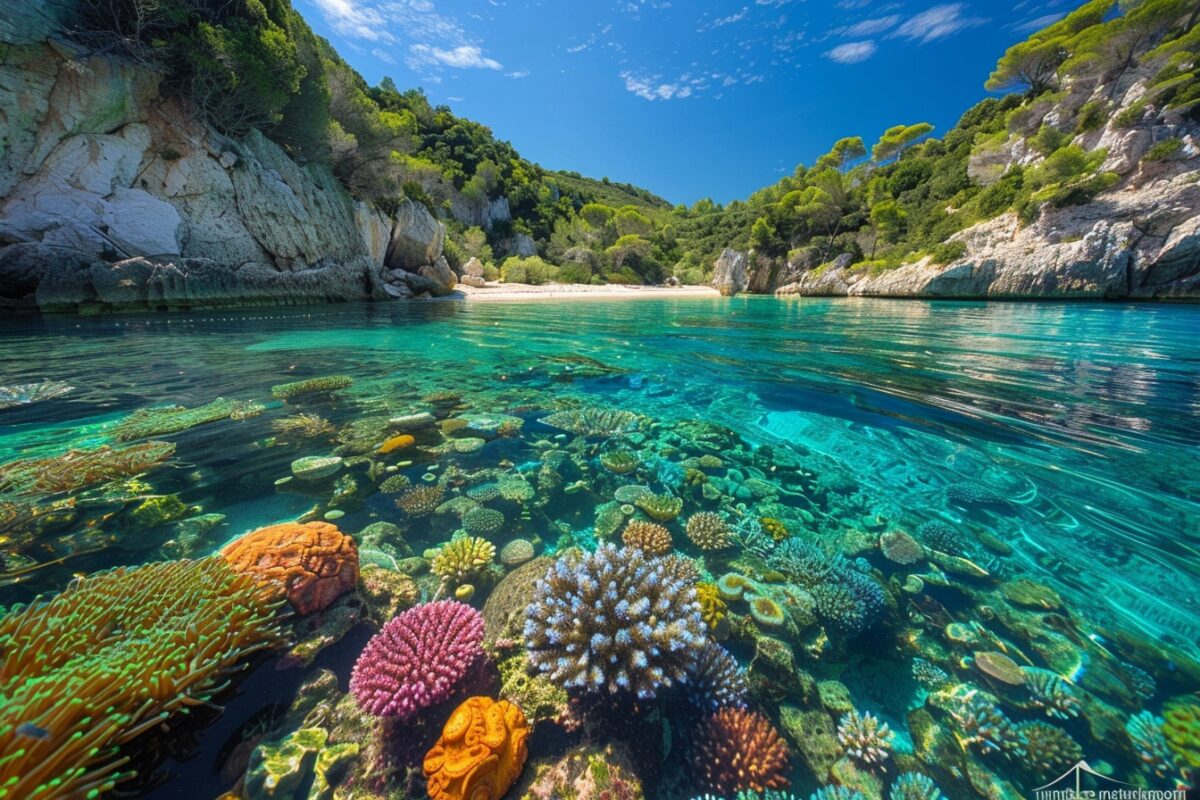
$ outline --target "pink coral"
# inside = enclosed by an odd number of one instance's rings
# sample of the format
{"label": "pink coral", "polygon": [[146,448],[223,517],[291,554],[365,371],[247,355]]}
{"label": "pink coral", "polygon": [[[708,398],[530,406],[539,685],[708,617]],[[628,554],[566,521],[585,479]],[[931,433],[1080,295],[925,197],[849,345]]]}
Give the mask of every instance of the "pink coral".
{"label": "pink coral", "polygon": [[372,715],[409,719],[422,709],[448,699],[463,677],[482,656],[483,617],[476,609],[456,601],[446,600],[417,605],[393,618],[368,642],[352,670],[350,689],[362,709]]}

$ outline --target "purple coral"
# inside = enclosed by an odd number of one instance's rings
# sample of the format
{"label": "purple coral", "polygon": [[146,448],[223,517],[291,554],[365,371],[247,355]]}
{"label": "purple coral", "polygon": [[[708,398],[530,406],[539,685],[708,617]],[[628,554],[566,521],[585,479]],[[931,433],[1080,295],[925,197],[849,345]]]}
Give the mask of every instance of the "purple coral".
{"label": "purple coral", "polygon": [[532,665],[564,689],[636,694],[643,699],[655,697],[659,689],[683,681],[705,643],[706,628],[694,586],[672,575],[668,560],[651,558],[639,549],[618,550],[612,546],[604,545],[575,562],[560,558],[537,585],[534,600],[528,608],[524,630]]}
{"label": "purple coral", "polygon": [[688,699],[699,708],[709,711],[724,707],[743,707],[745,695],[748,689],[744,672],[734,657],[720,645],[710,641],[706,643],[689,670],[686,681]]}
{"label": "purple coral", "polygon": [[409,719],[422,709],[447,699],[463,677],[482,656],[483,616],[476,610],[458,601],[446,600],[415,606],[392,619],[369,641],[356,662],[351,675],[350,690],[363,710],[374,715]]}

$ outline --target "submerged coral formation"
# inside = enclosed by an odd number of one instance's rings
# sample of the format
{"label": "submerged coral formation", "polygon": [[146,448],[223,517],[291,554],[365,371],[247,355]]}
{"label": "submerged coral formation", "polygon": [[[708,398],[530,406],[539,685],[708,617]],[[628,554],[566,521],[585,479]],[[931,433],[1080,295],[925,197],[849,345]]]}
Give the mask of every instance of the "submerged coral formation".
{"label": "submerged coral formation", "polygon": [[685,681],[689,699],[697,707],[709,711],[724,707],[742,707],[748,689],[745,674],[735,658],[721,646],[710,640],[704,647],[690,667]]}
{"label": "submerged coral formation", "polygon": [[665,563],[635,549],[623,550],[605,544],[575,562],[560,558],[539,582],[527,614],[524,631],[532,665],[560,685],[571,690],[626,692],[651,699],[663,688],[683,679],[703,647],[706,630],[694,587],[668,574]]}
{"label": "submerged coral formation", "polygon": [[717,550],[729,547],[733,543],[729,527],[721,516],[712,512],[698,512],[688,519],[686,525],[686,532],[690,540],[702,550]]}
{"label": "submerged coral formation", "polygon": [[531,729],[520,708],[507,701],[494,701],[487,697],[471,697],[458,706],[444,725],[442,734],[426,755],[422,766],[431,800],[469,800],[502,797],[520,774],[527,757],[526,740]]}
{"label": "submerged coral formation", "polygon": [[139,409],[115,425],[112,430],[113,437],[119,441],[130,441],[180,432],[204,424],[229,418],[240,419],[261,414],[265,407],[251,401],[242,401],[219,398],[208,404],[195,408],[176,406],[161,408]]}
{"label": "submerged coral formation", "polygon": [[672,542],[670,531],[662,525],[641,520],[631,520],[626,526],[622,534],[622,540],[625,546],[642,550],[648,555],[654,556],[663,555],[671,550]]}
{"label": "submerged coral formation", "polygon": [[75,491],[123,478],[129,478],[146,472],[166,462],[176,452],[174,443],[151,441],[119,448],[104,446],[92,449],[72,449],[59,456],[13,461],[0,465],[0,493],[25,494],[46,494]]}
{"label": "submerged coral formation", "polygon": [[585,407],[557,412],[541,419],[540,422],[545,425],[585,436],[612,436],[629,432],[637,428],[640,422],[638,415],[622,410],[594,407]]}
{"label": "submerged coral formation", "polygon": [[285,523],[253,531],[226,546],[221,552],[222,557],[238,572],[251,575],[261,581],[274,584],[284,591],[292,606],[303,615],[326,609],[341,595],[352,590],[358,580],[359,556],[356,542],[332,524],[318,521],[303,524]]}
{"label": "submerged coral formation", "polygon": [[484,627],[483,616],[476,610],[455,600],[442,600],[415,606],[389,621],[367,644],[353,667],[349,688],[362,710],[377,716],[411,719],[422,709],[448,699],[466,674],[483,656],[482,643]]}
{"label": "submerged coral formation", "polygon": [[249,655],[281,641],[274,611],[281,601],[273,588],[236,573],[220,559],[145,564],[135,568],[119,568],[75,580],[61,595],[11,610],[0,619],[0,750],[0,786],[10,798],[98,796],[131,774],[122,771],[126,761],[114,750],[187,708],[204,702],[224,686],[224,676]]}
{"label": "submerged coral formation", "polygon": [[705,789],[721,794],[731,794],[745,790],[762,791],[788,787],[789,755],[788,747],[769,720],[757,712],[736,708],[721,708],[705,719],[697,733],[692,760],[693,768]]}
{"label": "submerged coral formation", "polygon": [[444,580],[454,583],[462,583],[484,572],[492,562],[496,552],[495,546],[485,539],[465,534],[456,535],[440,549],[432,561],[430,567],[431,572]]}
{"label": "submerged coral formation", "polygon": [[299,381],[276,385],[271,388],[271,394],[275,399],[288,400],[305,395],[318,394],[328,394],[351,386],[353,381],[352,377],[341,375],[331,376],[307,379]]}
{"label": "submerged coral formation", "polygon": [[886,760],[893,748],[894,736],[888,724],[881,721],[870,712],[860,713],[856,710],[851,710],[844,715],[838,724],[837,737],[839,742],[849,755],[867,764],[879,764]]}

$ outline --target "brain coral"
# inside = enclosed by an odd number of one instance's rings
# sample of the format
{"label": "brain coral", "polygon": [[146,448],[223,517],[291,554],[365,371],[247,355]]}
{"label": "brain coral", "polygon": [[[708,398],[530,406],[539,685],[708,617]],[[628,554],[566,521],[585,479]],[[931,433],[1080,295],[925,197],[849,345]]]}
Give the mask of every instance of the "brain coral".
{"label": "brain coral", "polygon": [[789,755],[786,744],[767,718],[756,712],[738,708],[722,708],[708,717],[700,727],[693,754],[693,769],[706,790],[725,795],[747,790],[761,792],[788,787]]}
{"label": "brain coral", "polygon": [[648,558],[642,551],[604,545],[574,563],[560,558],[537,584],[534,599],[527,611],[524,631],[532,665],[564,688],[594,691],[631,692],[642,698],[653,698],[661,688],[682,680],[704,643],[706,631],[694,586],[670,574],[664,560]]}
{"label": "brain coral", "polygon": [[225,547],[220,554],[236,571],[253,575],[260,580],[276,582],[285,588],[288,600],[301,615],[325,609],[344,593],[353,589],[358,579],[359,567],[358,549],[353,539],[343,534],[331,523],[319,522],[287,523],[267,527],[249,533]]}
{"label": "brain coral", "polygon": [[671,549],[672,542],[670,532],[664,527],[655,523],[638,520],[630,520],[622,534],[622,541],[628,547],[640,549],[648,555],[656,556],[664,554]]}
{"label": "brain coral", "polygon": [[423,770],[428,782],[428,793],[432,800],[496,800],[504,795],[520,774],[527,757],[526,740],[531,729],[520,708],[507,701],[494,701],[487,697],[472,697],[456,708],[444,726],[442,735],[424,759]]}
{"label": "brain coral", "polygon": [[283,601],[274,587],[233,571],[223,560],[212,558],[196,561],[176,561],[112,570],[76,580],[58,596],[11,610],[0,621],[0,796],[14,798],[84,798],[98,796],[132,773],[117,772],[123,764],[114,749],[181,709],[205,702],[241,658],[279,641],[275,610]]}
{"label": "brain coral", "polygon": [[482,656],[483,616],[473,608],[453,600],[444,600],[416,606],[393,618],[369,641],[356,662],[351,674],[350,689],[362,709],[374,715],[409,719],[422,709],[448,698],[466,673]]}

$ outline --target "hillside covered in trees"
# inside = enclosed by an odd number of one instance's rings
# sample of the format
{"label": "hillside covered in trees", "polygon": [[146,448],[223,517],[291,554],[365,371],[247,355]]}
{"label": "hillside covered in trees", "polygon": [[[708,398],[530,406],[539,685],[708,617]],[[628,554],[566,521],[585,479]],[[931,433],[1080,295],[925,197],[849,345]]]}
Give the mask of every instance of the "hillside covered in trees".
{"label": "hillside covered in trees", "polygon": [[[481,259],[487,276],[525,282],[706,282],[723,248],[749,250],[791,272],[817,270],[838,260],[874,274],[926,256],[945,264],[962,254],[964,245],[950,236],[1011,210],[1028,223],[1045,207],[1063,208],[1087,202],[1120,182],[1104,147],[1084,146],[1088,134],[1114,124],[1130,129],[1158,129],[1164,120],[1200,119],[1200,82],[1196,74],[1200,7],[1186,0],[1093,0],[1008,50],[985,85],[993,95],[966,112],[956,126],[938,137],[927,123],[904,121],[870,141],[854,135],[834,143],[828,153],[747,199],[721,206],[709,200],[679,208],[641,188],[540,168],[483,125],[431,104],[420,89],[402,89],[389,79],[371,87],[283,0],[58,0],[49,9],[64,35],[78,44],[151,65],[220,132],[238,138],[257,128],[299,162],[325,164],[352,195],[386,212],[405,199],[419,201],[448,226],[445,255],[453,269],[473,256]],[[1165,137],[1144,153],[1144,159],[1175,159],[1192,146],[1179,137]],[[1124,89],[1135,79],[1146,87],[1136,103],[1121,105]]]}

